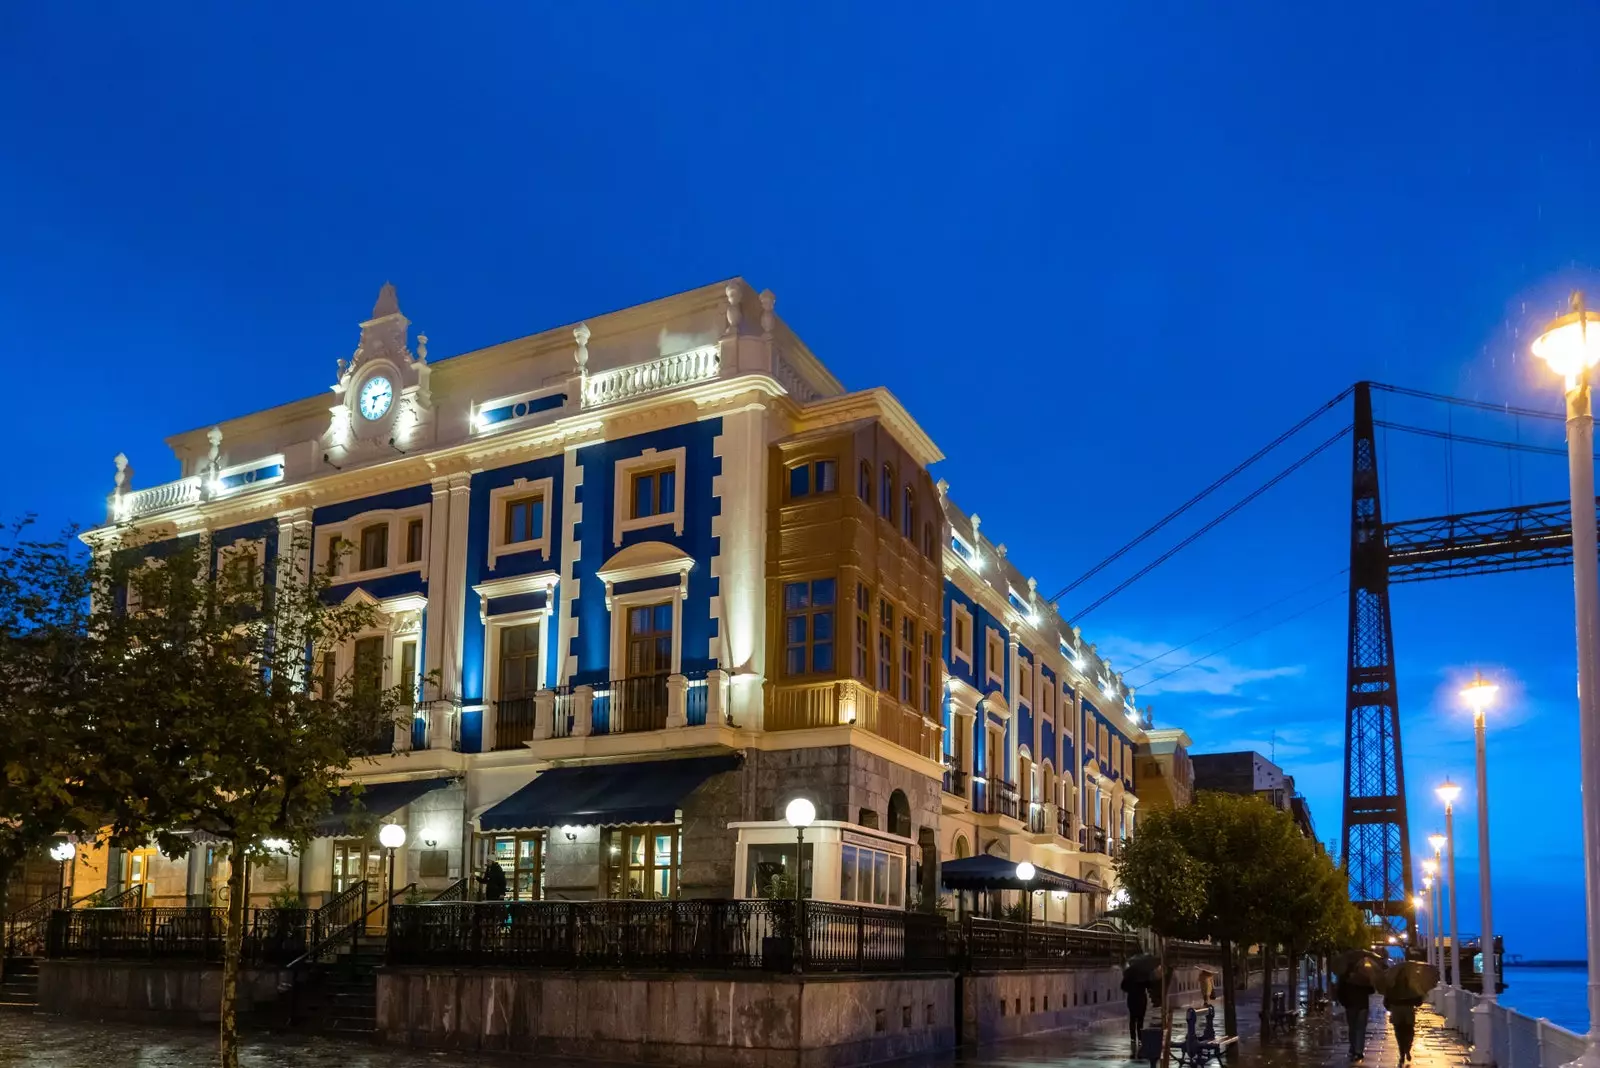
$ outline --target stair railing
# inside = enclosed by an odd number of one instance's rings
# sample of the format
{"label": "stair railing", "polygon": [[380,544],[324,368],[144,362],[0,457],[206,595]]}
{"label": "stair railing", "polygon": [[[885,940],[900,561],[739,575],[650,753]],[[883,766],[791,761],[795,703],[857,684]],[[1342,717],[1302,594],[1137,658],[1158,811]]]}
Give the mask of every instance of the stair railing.
{"label": "stair railing", "polygon": [[64,891],[57,889],[45,897],[18,910],[7,918],[5,933],[5,956],[14,957],[32,954],[22,954],[17,950],[35,948],[43,943],[45,929],[52,913],[61,906]]}
{"label": "stair railing", "polygon": [[141,882],[132,885],[126,889],[107,898],[103,898],[98,905],[92,907],[102,909],[140,909],[144,908],[145,883]]}
{"label": "stair railing", "polygon": [[468,877],[462,877],[451,884],[432,898],[430,903],[462,902],[469,899],[469,881]]}
{"label": "stair railing", "polygon": [[364,924],[368,909],[368,883],[364,879],[345,889],[314,912],[311,921],[311,945],[306,952],[286,966],[288,971],[296,972],[303,966],[321,959],[328,950],[354,938],[359,927]]}

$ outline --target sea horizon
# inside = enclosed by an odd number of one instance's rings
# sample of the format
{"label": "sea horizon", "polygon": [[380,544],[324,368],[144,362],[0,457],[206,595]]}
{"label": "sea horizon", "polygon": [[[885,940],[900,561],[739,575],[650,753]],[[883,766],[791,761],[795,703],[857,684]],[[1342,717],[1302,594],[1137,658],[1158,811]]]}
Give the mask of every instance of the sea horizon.
{"label": "sea horizon", "polygon": [[1500,1003],[1532,1018],[1544,1018],[1551,1023],[1578,1034],[1586,1034],[1589,1028],[1587,1000],[1587,962],[1541,962],[1505,963],[1503,980],[1507,987],[1499,996]]}

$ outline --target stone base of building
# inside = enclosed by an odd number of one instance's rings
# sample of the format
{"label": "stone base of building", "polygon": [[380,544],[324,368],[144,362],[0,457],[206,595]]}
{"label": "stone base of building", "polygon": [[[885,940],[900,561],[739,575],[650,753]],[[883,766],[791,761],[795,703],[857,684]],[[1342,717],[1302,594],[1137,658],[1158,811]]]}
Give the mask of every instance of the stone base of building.
{"label": "stone base of building", "polygon": [[[385,968],[378,976],[377,1027],[384,1042],[430,1049],[485,1050],[528,1056],[560,1056],[652,1064],[754,1066],[776,1068],[859,1065],[1126,1018],[1119,968],[953,975],[806,976],[566,973],[488,969]],[[1193,968],[1175,974],[1173,1004],[1188,1004],[1199,992]]]}
{"label": "stone base of building", "polygon": [[[83,1019],[187,1025],[214,1024],[220,1019],[221,966],[184,962],[129,962],[54,960],[39,961],[38,1011]],[[279,983],[289,978],[278,970],[242,969],[238,976],[237,1004],[240,1017],[275,1004],[279,997]]]}

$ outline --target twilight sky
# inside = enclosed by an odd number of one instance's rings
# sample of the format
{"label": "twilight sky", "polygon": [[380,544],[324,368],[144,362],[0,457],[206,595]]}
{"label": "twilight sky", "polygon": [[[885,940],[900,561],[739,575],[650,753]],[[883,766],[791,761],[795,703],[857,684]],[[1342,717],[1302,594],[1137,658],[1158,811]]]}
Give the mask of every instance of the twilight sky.
{"label": "twilight sky", "polygon": [[[1597,289],[1596,10],[1579,5],[1346,5],[1296,16],[1295,5],[1052,5],[975,9],[907,4],[636,4],[587,5],[282,5],[242,14],[236,5],[7,5],[0,9],[0,330],[11,427],[3,514],[35,511],[48,525],[99,520],[119,449],[146,486],[176,476],[163,436],[325,390],[386,278],[437,359],[738,274],[779,294],[778,310],[849,387],[889,386],[950,456],[935,470],[1045,593],[1056,589],[1357,378],[1556,410],[1560,388],[1526,356],[1526,341],[1576,283]],[[1271,746],[1309,795],[1323,840],[1339,834],[1349,450],[1344,442],[1080,623],[1125,668],[1299,590],[1282,604],[1129,676],[1136,683],[1237,641],[1203,664],[1140,689],[1161,723],[1185,726],[1201,750]],[[1509,952],[1580,957],[1584,926],[1570,572],[1552,571],[1397,588],[1394,603],[1414,847],[1442,820],[1430,788],[1447,773],[1469,786],[1457,825],[1463,882],[1477,882],[1470,724],[1453,695],[1475,665],[1503,683],[1490,741],[1496,903]],[[1565,497],[1564,461],[1391,434],[1384,443],[1390,519]],[[1349,419],[1348,408],[1318,424],[1233,490],[1065,599],[1073,613]],[[1386,399],[1379,414],[1399,422],[1560,447],[1561,426]],[[1477,893],[1463,892],[1462,930],[1478,931]]]}

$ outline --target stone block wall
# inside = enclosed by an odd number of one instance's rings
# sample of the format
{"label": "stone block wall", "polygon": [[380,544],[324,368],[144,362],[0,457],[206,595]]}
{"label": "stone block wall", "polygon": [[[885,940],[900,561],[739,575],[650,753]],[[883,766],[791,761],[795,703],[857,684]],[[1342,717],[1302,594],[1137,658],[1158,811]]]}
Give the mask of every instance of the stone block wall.
{"label": "stone block wall", "polygon": [[[181,1024],[215,1023],[219,1018],[222,967],[189,963],[162,963],[44,960],[39,962],[39,1011],[82,1019]],[[278,998],[280,974],[277,970],[242,969],[238,979],[237,1002],[241,1014],[272,1005]]]}
{"label": "stone block wall", "polygon": [[679,877],[679,897],[684,898],[729,898],[735,895],[734,881],[736,833],[727,829],[730,823],[747,818],[743,813],[744,791],[743,776],[749,774],[748,769],[722,773],[707,780],[685,799],[682,808],[681,846],[682,854]]}
{"label": "stone block wall", "polygon": [[[968,974],[954,981],[961,983],[961,1041],[965,1044],[981,1044],[1038,1033],[1089,1026],[1101,1022],[1127,1019],[1126,995],[1120,989],[1122,970],[1118,966],[1057,971],[1020,971]],[[1175,1008],[1193,1004],[1199,996],[1198,969],[1191,967],[1174,968],[1169,996]],[[1147,1023],[1154,1022],[1157,1008],[1152,1004]]]}

